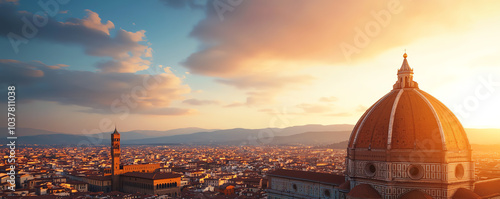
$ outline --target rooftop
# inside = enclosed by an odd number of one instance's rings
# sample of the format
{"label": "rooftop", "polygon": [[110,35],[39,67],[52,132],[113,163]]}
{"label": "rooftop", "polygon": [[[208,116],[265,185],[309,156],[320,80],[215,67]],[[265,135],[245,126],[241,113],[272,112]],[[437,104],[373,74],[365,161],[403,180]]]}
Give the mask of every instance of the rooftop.
{"label": "rooftop", "polygon": [[182,176],[183,175],[171,173],[163,173],[159,172],[151,173],[131,172],[127,172],[129,173],[121,174],[124,176],[140,178],[158,180],[156,179],[161,179],[178,178]]}
{"label": "rooftop", "polygon": [[332,184],[337,185],[337,186],[345,182],[345,176],[330,174],[326,173],[322,173],[294,170],[280,169],[269,173],[266,175],[271,176],[289,178],[300,180],[304,180],[323,183]]}

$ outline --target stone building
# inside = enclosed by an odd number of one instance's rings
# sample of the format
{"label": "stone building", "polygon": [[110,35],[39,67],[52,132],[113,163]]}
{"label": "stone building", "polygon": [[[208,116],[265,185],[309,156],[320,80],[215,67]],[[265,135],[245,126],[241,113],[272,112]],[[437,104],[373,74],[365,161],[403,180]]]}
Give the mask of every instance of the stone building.
{"label": "stone building", "polygon": [[118,131],[116,129],[111,135],[111,154],[112,162],[111,173],[108,175],[111,179],[111,186],[113,191],[119,191],[129,193],[138,193],[157,195],[165,195],[176,196],[180,194],[181,175],[169,173],[160,172],[161,164],[122,165],[120,157],[121,153],[121,146],[120,142],[121,137]]}
{"label": "stone building", "polygon": [[130,172],[120,175],[120,184],[121,188],[124,192],[133,193],[141,193],[155,195],[161,195],[178,196],[180,193],[179,185],[180,186],[181,175],[177,174],[167,173],[147,173],[133,172]]}
{"label": "stone building", "polygon": [[267,174],[269,178],[267,193],[269,199],[298,198],[318,198],[322,199],[331,198],[338,198],[335,196],[344,195],[346,193],[336,193],[340,191],[337,187],[342,185],[345,181],[345,177],[344,176],[314,172],[291,170],[280,169]]}

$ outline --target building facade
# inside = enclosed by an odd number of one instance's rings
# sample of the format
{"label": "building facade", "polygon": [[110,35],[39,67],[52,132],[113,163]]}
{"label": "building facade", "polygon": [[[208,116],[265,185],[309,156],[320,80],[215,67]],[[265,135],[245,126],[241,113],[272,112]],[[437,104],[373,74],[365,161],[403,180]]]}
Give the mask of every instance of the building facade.
{"label": "building facade", "polygon": [[121,191],[131,193],[135,193],[137,192],[146,194],[157,195],[180,196],[180,190],[179,188],[181,179],[181,175],[177,174],[167,173],[149,173],[131,172],[120,175],[120,181]]}
{"label": "building facade", "polygon": [[110,172],[106,177],[110,178],[112,191],[119,191],[129,193],[138,193],[157,195],[163,195],[176,196],[180,194],[181,175],[169,173],[160,172],[161,166],[160,164],[149,164],[127,165],[121,165],[121,137],[118,131],[115,129],[111,136],[111,161],[112,163]]}
{"label": "building facade", "polygon": [[328,199],[341,198],[345,198],[345,193],[346,192],[338,188],[345,182],[345,177],[339,175],[302,171],[280,169],[267,174],[269,178],[268,185],[268,189],[266,190],[269,199],[313,198]]}

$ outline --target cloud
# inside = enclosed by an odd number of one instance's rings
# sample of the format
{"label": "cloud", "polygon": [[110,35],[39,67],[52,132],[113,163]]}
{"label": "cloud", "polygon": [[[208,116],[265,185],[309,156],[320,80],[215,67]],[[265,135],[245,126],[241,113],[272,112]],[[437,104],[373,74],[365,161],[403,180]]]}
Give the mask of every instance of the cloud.
{"label": "cloud", "polygon": [[296,106],[304,111],[302,112],[306,114],[317,113],[324,113],[332,111],[332,110],[331,106],[322,105],[316,104],[310,104],[302,103],[304,104],[300,104]]}
{"label": "cloud", "polygon": [[205,4],[206,2],[202,0],[159,0],[162,2],[167,6],[169,7],[176,8],[184,8],[188,7],[192,9],[200,9],[205,7]]}
{"label": "cloud", "polygon": [[216,79],[216,82],[227,85],[230,85],[240,89],[280,89],[290,87],[294,88],[301,87],[310,83],[314,80],[314,77],[307,75],[299,75],[287,76],[271,74],[255,74],[251,75],[247,75],[231,78],[220,79]]}
{"label": "cloud", "polygon": [[246,103],[238,102],[235,102],[228,104],[223,107],[230,108],[237,107],[241,107],[246,105]]}
{"label": "cloud", "polygon": [[359,105],[356,109],[357,112],[365,112],[368,108],[368,107],[361,105]]}
{"label": "cloud", "polygon": [[[379,54],[384,50],[406,45],[411,37],[411,41],[459,30],[465,30],[480,19],[495,15],[495,10],[490,8],[494,2],[440,1],[409,1],[401,0],[379,1],[320,1],[295,1],[291,3],[286,0],[259,0],[245,1],[239,5],[233,6],[227,3],[228,9],[216,9],[213,5],[218,0],[207,2],[206,17],[194,27],[190,35],[201,42],[200,50],[190,55],[183,64],[193,73],[219,77],[229,77],[266,70],[276,72],[298,68],[305,68],[312,64],[323,65],[334,65],[348,61],[346,55],[340,46],[347,44],[357,49],[355,55],[363,55],[355,58],[369,58]],[[224,14],[224,21],[219,17]],[[450,9],[451,4],[454,8]]]}
{"label": "cloud", "polygon": [[179,108],[167,107],[165,108],[154,108],[141,111],[141,114],[154,115],[190,115],[195,114],[198,112],[194,109],[187,109]]}
{"label": "cloud", "polygon": [[9,3],[14,5],[18,5],[19,4],[19,0],[0,0],[0,4]]}
{"label": "cloud", "polygon": [[338,113],[326,114],[325,116],[340,117],[348,117],[353,115],[350,113],[345,112],[342,112]]}
{"label": "cloud", "polygon": [[[205,18],[199,21],[193,28],[189,35],[200,42],[199,50],[189,55],[181,64],[188,69],[190,73],[215,77],[215,81],[247,92],[247,100],[226,105],[228,108],[260,103],[266,100],[272,100],[281,93],[296,89],[285,85],[289,84],[300,85],[295,83],[296,78],[301,82],[300,73],[312,66],[344,66],[351,59],[358,62],[371,58],[389,49],[406,45],[411,41],[447,34],[451,32],[465,30],[480,19],[497,14],[486,3],[445,1],[436,2],[430,1],[420,2],[400,0],[355,2],[351,1],[299,1],[291,3],[285,0],[255,0],[232,4],[225,1],[213,0],[207,2],[205,9]],[[224,2],[228,9],[216,9],[217,2]],[[346,54],[346,44],[356,49],[352,54]],[[474,12],[463,12],[472,8],[483,11],[479,16]],[[179,7],[185,7],[187,2],[183,2]],[[458,9],[448,9],[451,4]],[[325,98],[323,102],[332,100]],[[180,3],[174,0],[170,3]]]}
{"label": "cloud", "polygon": [[219,102],[215,100],[200,100],[192,98],[190,99],[184,100],[183,103],[187,103],[186,104],[199,106],[204,105],[214,105],[219,104]]}
{"label": "cloud", "polygon": [[276,96],[291,89],[298,89],[303,88],[311,83],[315,78],[308,75],[281,75],[260,73],[260,74],[245,75],[232,78],[216,79],[216,82],[243,90],[247,91],[246,94],[247,96],[245,102],[234,102],[223,107],[255,106],[268,105],[274,102]]}
{"label": "cloud", "polygon": [[63,67],[67,67],[70,65],[60,64],[55,64],[57,65],[52,65],[46,66],[52,69],[59,69]]}
{"label": "cloud", "polygon": [[318,100],[321,102],[334,102],[338,100],[335,96],[331,96],[329,97],[322,97]]}
{"label": "cloud", "polygon": [[[98,14],[90,10],[86,10],[87,15],[84,19],[71,18],[64,22],[59,22],[52,18],[48,18],[33,14],[27,11],[19,12],[16,6],[11,4],[0,4],[0,24],[2,24],[0,31],[0,35],[7,37],[11,42],[13,49],[22,50],[23,46],[30,39],[40,39],[63,44],[76,45],[82,46],[86,54],[93,56],[109,57],[113,60],[106,62],[97,64],[97,68],[104,72],[134,73],[134,72],[146,69],[150,63],[151,49],[145,42],[145,31],[130,32],[122,29],[116,31],[116,35],[111,37],[109,30],[114,28],[114,24],[109,19],[106,23],[102,23]],[[47,20],[45,25],[39,27],[34,25],[33,19],[40,21]]]}
{"label": "cloud", "polygon": [[86,9],[87,15],[84,19],[73,18],[68,21],[69,22],[63,23],[65,24],[78,26],[82,26],[87,28],[96,30],[101,31],[109,35],[109,30],[114,28],[115,27],[113,23],[112,22],[108,20],[105,24],[101,23],[101,19],[98,14],[88,9]]}
{"label": "cloud", "polygon": [[183,95],[190,92],[190,87],[184,84],[180,78],[171,73],[160,73],[156,72],[150,75],[142,75],[126,73],[99,73],[93,72],[68,70],[63,67],[55,67],[46,65],[40,62],[22,62],[14,60],[0,60],[0,84],[3,88],[15,82],[19,89],[20,102],[24,102],[36,100],[57,102],[64,105],[75,105],[88,108],[84,112],[106,113],[109,114],[116,113],[115,109],[120,109],[122,113],[125,107],[130,113],[162,115],[179,115],[196,113],[191,109],[184,109],[169,107],[173,100],[183,100]]}

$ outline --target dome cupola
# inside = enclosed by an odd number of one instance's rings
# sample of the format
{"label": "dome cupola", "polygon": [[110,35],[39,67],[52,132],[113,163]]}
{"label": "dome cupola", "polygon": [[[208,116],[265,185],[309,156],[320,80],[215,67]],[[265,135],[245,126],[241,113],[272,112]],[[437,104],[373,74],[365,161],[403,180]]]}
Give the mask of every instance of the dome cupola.
{"label": "dome cupola", "polygon": [[413,79],[413,69],[409,66],[406,53],[405,52],[403,63],[397,74],[397,80],[392,90],[371,106],[361,117],[353,129],[348,144],[346,161],[347,167],[347,178],[351,183],[351,188],[364,183],[376,189],[383,198],[398,198],[420,186],[425,193],[430,193],[433,198],[449,198],[459,188],[472,189],[474,180],[474,165],[471,159],[471,148],[465,131],[458,119],[444,104],[429,94],[419,89],[418,84]]}

